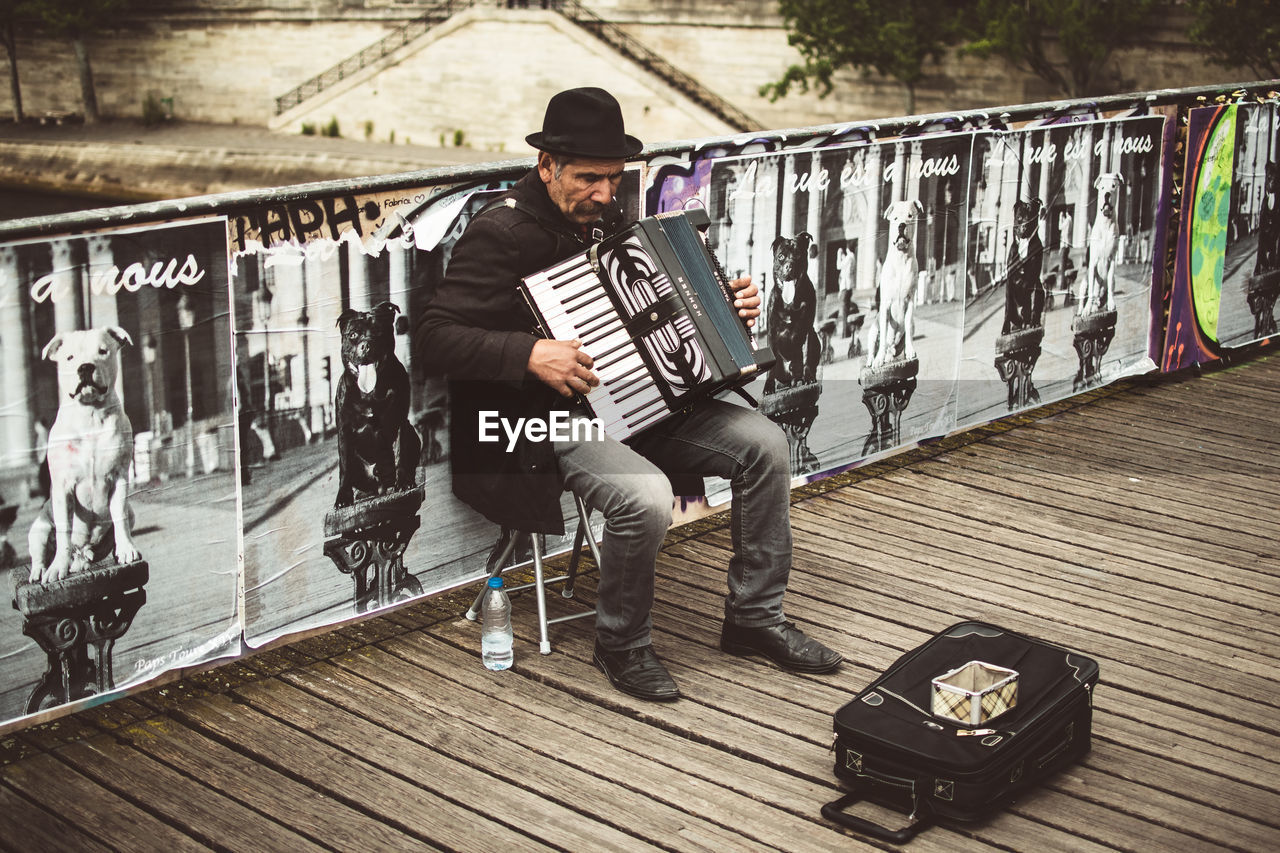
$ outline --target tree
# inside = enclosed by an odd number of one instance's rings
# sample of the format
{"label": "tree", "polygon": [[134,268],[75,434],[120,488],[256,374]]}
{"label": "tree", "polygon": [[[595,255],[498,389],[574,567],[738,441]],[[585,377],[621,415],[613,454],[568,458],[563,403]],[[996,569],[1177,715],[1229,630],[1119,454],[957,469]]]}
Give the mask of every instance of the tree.
{"label": "tree", "polygon": [[788,42],[804,56],[804,64],[790,66],[779,81],[762,86],[759,93],[775,101],[796,86],[808,92],[812,80],[818,87],[820,98],[832,92],[835,71],[848,67],[894,79],[906,86],[906,114],[915,113],[915,88],[925,78],[925,60],[939,60],[961,36],[961,25],[978,0],[780,0],[779,9],[790,32]]}
{"label": "tree", "polygon": [[1280,78],[1280,0],[1191,0],[1189,5],[1194,18],[1188,34],[1192,43],[1204,49],[1213,63],[1232,68],[1246,66],[1259,79]]}
{"label": "tree", "polygon": [[22,123],[24,117],[17,59],[16,34],[33,26],[38,17],[37,4],[32,0],[0,0],[0,40],[4,45],[8,58],[13,118],[16,123]]}
{"label": "tree", "polygon": [[1102,74],[1114,50],[1138,40],[1149,32],[1149,24],[1158,7],[1169,4],[1160,0],[980,0],[976,14],[972,20],[972,39],[963,51],[982,57],[999,56],[1020,70],[1029,71],[1052,85],[1063,95],[1071,97],[1105,94]]}
{"label": "tree", "polygon": [[98,107],[89,55],[85,39],[94,32],[108,27],[118,22],[119,17],[131,4],[131,0],[39,0],[38,5],[43,25],[53,34],[70,40],[76,59],[86,123],[95,123],[99,117]]}

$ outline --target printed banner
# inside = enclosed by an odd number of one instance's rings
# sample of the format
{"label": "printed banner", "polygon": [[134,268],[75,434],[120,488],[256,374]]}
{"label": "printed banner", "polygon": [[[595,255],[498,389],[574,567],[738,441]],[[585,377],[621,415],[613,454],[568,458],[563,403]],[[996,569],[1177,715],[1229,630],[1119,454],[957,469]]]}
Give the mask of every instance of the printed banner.
{"label": "printed banner", "polygon": [[[448,398],[445,378],[413,357],[410,325],[433,297],[453,247],[472,217],[511,183],[499,182],[308,204],[308,210],[390,211],[375,228],[308,229],[309,240],[297,241],[295,228],[268,247],[249,237],[233,259],[233,277],[243,501],[246,643],[256,647],[278,636],[329,624],[479,578],[499,528],[453,497],[448,446]],[[366,405],[397,406],[404,424],[386,447],[361,424]],[[639,170],[632,169],[619,195],[637,215]],[[304,217],[288,205],[275,218],[290,222]],[[566,548],[572,539],[548,541],[548,553]],[[573,504],[566,494],[562,510],[569,519]]]}
{"label": "printed banner", "polygon": [[1163,262],[1163,117],[1145,117],[1119,120],[1074,122],[978,135],[970,197],[970,219],[963,347],[961,357],[957,425],[962,427],[988,421],[1155,367],[1151,352],[1153,287]]}
{"label": "printed banner", "polygon": [[750,275],[761,291],[764,308],[756,328],[758,343],[771,349],[777,364],[749,390],[759,395],[762,411],[785,430],[791,442],[793,475],[800,477],[830,470],[949,429],[954,419],[954,381],[963,315],[964,250],[971,135],[951,134],[888,142],[718,158],[688,176],[659,171],[654,190],[660,210],[706,207],[711,220],[707,241],[731,276]]}
{"label": "printed banner", "polygon": [[239,652],[242,628],[237,603],[238,569],[232,355],[229,343],[227,235],[225,219],[210,220],[0,246],[0,339],[3,345],[0,397],[0,562],[12,606],[0,607],[0,722],[128,686],[172,669]]}

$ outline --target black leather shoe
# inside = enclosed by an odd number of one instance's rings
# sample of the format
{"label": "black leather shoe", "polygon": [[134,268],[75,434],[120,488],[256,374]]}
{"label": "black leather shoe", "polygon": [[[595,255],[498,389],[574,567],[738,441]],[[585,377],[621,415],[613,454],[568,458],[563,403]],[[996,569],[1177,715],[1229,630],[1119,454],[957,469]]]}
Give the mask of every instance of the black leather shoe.
{"label": "black leather shoe", "polygon": [[631,696],[650,701],[673,701],[681,697],[678,687],[649,645],[634,649],[612,652],[604,650],[597,641],[594,651],[593,663],[604,672],[614,687]]}
{"label": "black leather shoe", "polygon": [[726,621],[723,626],[720,644],[722,651],[738,656],[761,655],[782,667],[795,671],[807,673],[824,673],[836,669],[843,660],[842,655],[807,636],[792,622],[763,627],[743,627],[734,625]]}

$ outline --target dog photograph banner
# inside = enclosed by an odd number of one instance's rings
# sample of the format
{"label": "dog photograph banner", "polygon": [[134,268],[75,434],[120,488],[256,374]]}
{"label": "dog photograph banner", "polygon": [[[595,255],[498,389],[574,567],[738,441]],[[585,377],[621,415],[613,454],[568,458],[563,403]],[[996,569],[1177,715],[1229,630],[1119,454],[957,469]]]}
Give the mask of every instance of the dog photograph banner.
{"label": "dog photograph banner", "polygon": [[0,341],[3,347],[0,436],[0,559],[11,607],[0,607],[0,721],[126,688],[166,671],[240,652],[238,549],[232,371],[229,325],[227,227],[224,217],[0,245]]}
{"label": "dog photograph banner", "polygon": [[[413,358],[411,325],[434,295],[455,243],[473,217],[513,182],[498,180],[469,186],[406,191],[341,201],[341,208],[381,212],[377,228],[310,229],[306,242],[291,238],[266,246],[249,236],[232,263],[243,504],[245,643],[256,647],[284,635],[331,624],[478,579],[499,529],[453,496],[449,459],[447,378]],[[639,170],[632,168],[619,195],[638,208]],[[292,220],[289,210],[243,217],[241,222]],[[547,542],[549,552],[568,547],[568,540]],[[562,511],[571,518],[572,502],[567,496]],[[397,424],[390,434],[380,425]],[[323,201],[308,209],[326,210]]]}
{"label": "dog photograph banner", "polygon": [[656,169],[652,196],[664,210],[706,207],[710,218],[707,240],[730,276],[750,275],[761,291],[764,308],[755,328],[758,342],[772,349],[776,365],[749,389],[760,398],[761,410],[786,430],[791,445],[793,474],[802,479],[947,431],[954,421],[954,381],[963,320],[966,214],[972,134],[943,134],[879,142],[715,158],[684,174]]}
{"label": "dog photograph banner", "polygon": [[1163,263],[1164,116],[1121,119],[1073,121],[977,135],[971,191],[964,333],[958,388],[958,427],[982,423],[1133,374],[1151,371],[1153,285]]}

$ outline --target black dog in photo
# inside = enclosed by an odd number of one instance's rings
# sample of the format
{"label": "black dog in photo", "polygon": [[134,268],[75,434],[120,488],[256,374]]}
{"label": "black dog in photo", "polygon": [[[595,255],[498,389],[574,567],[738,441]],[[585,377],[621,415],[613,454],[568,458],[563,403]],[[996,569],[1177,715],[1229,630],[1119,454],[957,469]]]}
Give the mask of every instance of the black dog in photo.
{"label": "black dog in photo", "polygon": [[1041,203],[1037,197],[1027,201],[1019,200],[1014,205],[1014,234],[1009,248],[1005,293],[1005,310],[1002,334],[1007,335],[1012,332],[1041,325],[1042,316],[1046,293],[1041,277],[1042,267],[1043,245],[1038,235],[1038,225]]}
{"label": "black dog in photo", "polygon": [[1280,269],[1280,162],[1268,161],[1265,167],[1264,188],[1258,233],[1258,243],[1254,274],[1256,275]]}
{"label": "black dog in photo", "polygon": [[399,309],[391,302],[382,302],[369,312],[345,310],[337,321],[341,337],[342,374],[335,394],[339,463],[339,485],[335,507],[351,506],[357,492],[372,496],[413,488],[421,447],[420,439],[408,419],[410,400],[410,382],[406,369],[394,354],[394,318]]}
{"label": "black dog in photo", "polygon": [[776,386],[787,386],[815,381],[822,348],[814,327],[817,305],[816,289],[808,273],[808,256],[813,237],[803,231],[793,239],[782,236],[777,237],[772,245],[773,263],[773,281],[766,307],[769,345],[777,359],[767,378],[764,394],[771,393]]}

